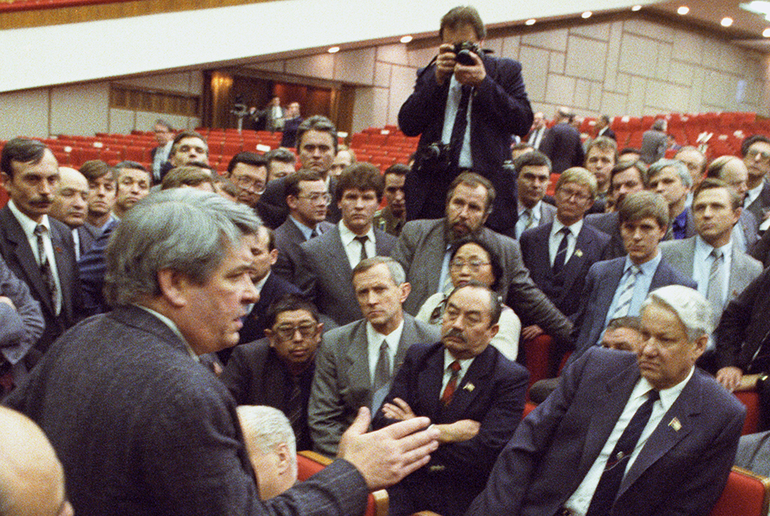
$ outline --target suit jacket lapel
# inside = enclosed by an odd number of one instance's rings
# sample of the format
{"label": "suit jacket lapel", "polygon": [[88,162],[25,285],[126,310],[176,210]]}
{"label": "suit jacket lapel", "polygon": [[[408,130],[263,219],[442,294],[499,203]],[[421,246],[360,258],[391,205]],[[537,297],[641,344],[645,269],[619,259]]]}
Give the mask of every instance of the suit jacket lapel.
{"label": "suit jacket lapel", "polygon": [[362,320],[357,323],[350,336],[350,341],[351,345],[347,347],[347,353],[348,367],[350,382],[353,387],[353,392],[357,392],[355,386],[361,387],[361,390],[369,393],[367,399],[358,401],[363,405],[369,406],[371,402],[371,390],[372,380],[370,376],[369,365],[368,343],[365,320]]}
{"label": "suit jacket lapel", "polygon": [[55,257],[60,286],[60,294],[62,297],[62,314],[66,314],[70,319],[72,304],[71,295],[71,289],[66,287],[73,284],[74,279],[71,274],[72,268],[71,266],[74,262],[74,249],[71,249],[65,238],[55,226],[51,222],[51,235],[52,245]]}
{"label": "suit jacket lapel", "polygon": [[330,232],[329,241],[329,245],[324,249],[329,258],[327,262],[335,272],[342,284],[350,284],[352,280],[352,270],[345,250],[342,243],[338,228],[335,226]]}
{"label": "suit jacket lapel", "polygon": [[467,409],[477,397],[482,390],[475,387],[485,384],[495,363],[495,357],[494,350],[488,346],[486,350],[475,358],[455,390],[452,402],[443,410],[442,419],[449,421],[455,421],[459,419],[459,416],[467,412]]}
{"label": "suit jacket lapel", "polygon": [[417,343],[418,336],[417,338],[416,326],[414,318],[404,312],[404,325],[395,356],[393,367],[393,375],[397,374],[396,373],[403,364],[406,353],[409,347],[413,344]]}
{"label": "suit jacket lapel", "polygon": [[440,400],[444,371],[444,349],[443,345],[437,345],[433,353],[426,357],[423,370],[418,375],[416,395],[422,400],[426,401],[426,414],[434,416],[440,414],[441,407]]}

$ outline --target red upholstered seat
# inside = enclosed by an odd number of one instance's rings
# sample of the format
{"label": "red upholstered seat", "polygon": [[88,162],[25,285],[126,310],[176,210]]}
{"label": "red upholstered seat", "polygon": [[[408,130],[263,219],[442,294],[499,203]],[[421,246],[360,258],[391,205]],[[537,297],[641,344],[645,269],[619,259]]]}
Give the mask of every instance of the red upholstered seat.
{"label": "red upholstered seat", "polygon": [[725,488],[709,516],[765,516],[768,512],[768,495],[770,487],[770,479],[760,476],[741,468],[734,466],[731,471]]}

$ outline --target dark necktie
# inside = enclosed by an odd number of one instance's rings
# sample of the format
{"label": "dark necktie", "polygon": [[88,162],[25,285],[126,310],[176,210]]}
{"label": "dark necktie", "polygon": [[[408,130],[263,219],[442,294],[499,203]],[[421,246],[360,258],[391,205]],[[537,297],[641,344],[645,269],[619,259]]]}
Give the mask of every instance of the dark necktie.
{"label": "dark necktie", "polygon": [[461,152],[467,126],[467,111],[471,94],[472,87],[468,85],[462,85],[462,93],[455,118],[451,136],[452,165],[457,169]]}
{"label": "dark necktie", "polygon": [[292,388],[290,393],[287,408],[287,415],[295,434],[296,441],[300,443],[302,436],[302,424],[301,426],[303,408],[301,387],[299,385],[300,380],[298,376],[291,376]]}
{"label": "dark necktie", "polygon": [[440,400],[444,406],[448,406],[451,402],[458,383],[459,375],[461,368],[459,361],[456,360],[451,363],[449,367],[452,372],[449,381],[446,386],[441,396]]}
{"label": "dark necktie", "polygon": [[647,395],[647,400],[639,407],[615,446],[608,459],[601,477],[590,503],[586,516],[604,516],[609,514],[616,497],[624,475],[628,461],[633,452],[642,433],[649,420],[654,404],[659,398],[658,390],[650,390]]}
{"label": "dark necktie", "polygon": [[368,240],[368,236],[359,236],[355,237],[356,242],[357,240],[361,245],[361,250],[360,255],[359,262],[368,258],[365,245]]}
{"label": "dark necktie", "polygon": [[55,312],[56,310],[58,299],[58,293],[50,262],[44,246],[44,237],[46,229],[42,224],[38,224],[34,229],[34,233],[37,238],[37,243],[39,262],[39,267],[42,279],[51,300]]}
{"label": "dark necktie", "polygon": [[312,239],[318,236],[319,236],[319,232],[314,228],[311,232],[309,239]]}
{"label": "dark necktie", "polygon": [[375,368],[372,389],[372,393],[376,392],[389,382],[391,374],[390,359],[389,349],[387,341],[384,339],[379,349],[379,356]]}
{"label": "dark necktie", "polygon": [[566,258],[567,250],[568,238],[571,233],[570,229],[568,227],[564,227],[558,232],[562,234],[562,238],[560,242],[554,259],[553,270],[553,275],[558,275],[562,270],[564,266]]}

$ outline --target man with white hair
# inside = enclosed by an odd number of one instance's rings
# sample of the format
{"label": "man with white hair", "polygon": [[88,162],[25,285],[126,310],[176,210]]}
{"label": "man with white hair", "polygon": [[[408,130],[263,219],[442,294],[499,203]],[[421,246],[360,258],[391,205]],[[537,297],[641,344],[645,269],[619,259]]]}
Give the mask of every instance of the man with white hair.
{"label": "man with white hair", "polygon": [[273,407],[263,406],[242,405],[237,408],[238,417],[240,422],[249,459],[257,477],[260,499],[265,500],[278,496],[296,483],[297,479],[297,468],[296,443],[291,424],[282,411]]}
{"label": "man with white hair", "polygon": [[496,463],[485,489],[468,510],[468,515],[613,515],[638,516],[653,514],[707,514],[720,495],[730,472],[745,415],[745,408],[712,378],[693,366],[705,347],[712,327],[709,302],[695,290],[673,284],[653,291],[642,304],[641,319],[642,345],[636,353],[593,347],[566,370],[557,389],[540,406],[523,420]]}

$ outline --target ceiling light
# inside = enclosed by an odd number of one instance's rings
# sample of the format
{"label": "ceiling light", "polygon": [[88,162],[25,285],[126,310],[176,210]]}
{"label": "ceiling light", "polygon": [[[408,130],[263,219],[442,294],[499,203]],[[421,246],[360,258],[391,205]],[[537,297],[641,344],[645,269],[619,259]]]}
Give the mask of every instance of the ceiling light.
{"label": "ceiling light", "polygon": [[768,38],[770,38],[770,28],[766,28],[762,33],[763,37]]}
{"label": "ceiling light", "polygon": [[340,51],[340,47],[336,46],[332,47],[331,46],[328,50],[328,53],[334,54]]}
{"label": "ceiling light", "polygon": [[536,23],[536,19],[532,18],[525,21],[525,25],[530,26],[535,24]]}
{"label": "ceiling light", "polygon": [[407,36],[403,36],[400,40],[400,42],[406,44],[412,41],[413,37],[410,35],[405,35]]}
{"label": "ceiling light", "polygon": [[725,17],[721,20],[720,24],[724,27],[730,27],[733,23],[733,19],[729,17]]}
{"label": "ceiling light", "polygon": [[592,12],[590,11],[584,11],[581,16],[583,19],[587,19],[591,17],[592,16]]}
{"label": "ceiling light", "polygon": [[747,3],[743,3],[739,4],[739,7],[750,12],[764,16],[766,20],[770,21],[770,2],[762,0],[754,0]]}
{"label": "ceiling light", "polygon": [[677,13],[680,15],[685,15],[689,13],[689,7],[685,6],[681,6],[677,9]]}
{"label": "ceiling light", "polygon": [[635,5],[630,9],[635,12],[636,12],[641,10],[642,6],[640,5]]}

